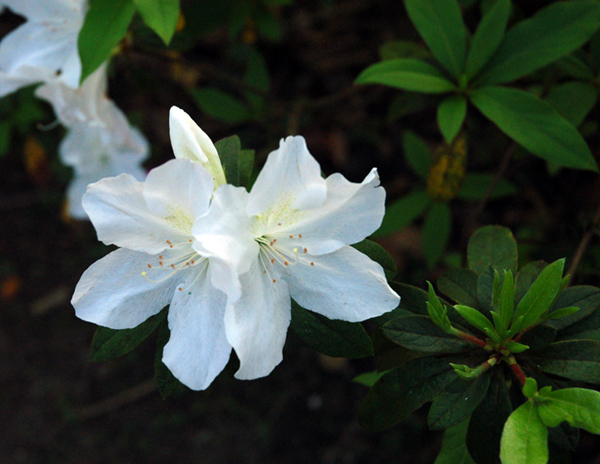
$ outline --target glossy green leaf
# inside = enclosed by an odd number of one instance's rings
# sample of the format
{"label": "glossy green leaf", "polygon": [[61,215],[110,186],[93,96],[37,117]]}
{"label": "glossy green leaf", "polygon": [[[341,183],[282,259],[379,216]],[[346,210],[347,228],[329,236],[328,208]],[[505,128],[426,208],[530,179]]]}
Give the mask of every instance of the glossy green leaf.
{"label": "glossy green leaf", "polygon": [[536,406],[533,401],[527,401],[513,412],[509,417],[505,424],[501,439],[500,458],[503,464],[547,464],[549,455],[548,450],[548,433],[547,428],[541,420],[538,413]]}
{"label": "glossy green leaf", "polygon": [[397,200],[387,207],[384,218],[380,227],[372,236],[379,237],[391,234],[400,230],[409,225],[418,217],[419,217],[431,202],[431,201],[425,190],[418,189]]}
{"label": "glossy green leaf", "polygon": [[[514,334],[528,327],[539,319],[550,307],[554,301],[560,289],[565,259],[560,259],[544,268],[527,292],[519,302],[515,310],[511,327],[510,332]],[[519,323],[518,320],[522,315],[523,318]]]}
{"label": "glossy green leaf", "polygon": [[431,357],[427,357],[411,361],[386,373],[371,389],[360,407],[358,415],[359,421],[364,428],[373,432],[387,429],[405,419],[414,411],[438,395],[456,375],[448,362],[442,359]]}
{"label": "glossy green leaf", "polygon": [[469,422],[468,432],[466,438],[466,444],[470,454],[479,463],[483,462],[487,464],[499,464],[500,441],[503,427],[512,410],[512,406],[506,380],[502,369],[495,369],[485,398],[474,411]]}
{"label": "glossy green leaf", "polygon": [[402,144],[404,155],[409,165],[414,172],[418,174],[421,179],[426,179],[433,159],[431,150],[427,143],[417,134],[411,131],[404,131],[402,135]]}
{"label": "glossy green leaf", "polygon": [[378,244],[370,240],[366,239],[358,243],[352,245],[352,247],[364,254],[382,266],[386,274],[387,280],[392,280],[397,273],[397,266],[393,259],[385,249]]}
{"label": "glossy green leaf", "polygon": [[469,420],[467,419],[456,426],[446,429],[444,432],[440,451],[434,463],[435,464],[475,464],[475,462],[469,453],[466,446],[466,437],[469,424]]}
{"label": "glossy green leaf", "polygon": [[[548,324],[558,329],[562,329],[570,326],[587,317],[596,311],[600,306],[600,288],[591,286],[574,286],[566,289],[560,294],[550,310],[550,314],[561,308],[572,307],[578,307],[579,311],[559,319],[548,321]],[[584,327],[587,329],[592,328],[588,323]]]}
{"label": "glossy green leaf", "polygon": [[[495,176],[491,174],[479,173],[466,173],[461,190],[457,196],[462,199],[473,201],[481,199],[486,195],[490,185],[494,182]],[[517,191],[517,187],[506,179],[500,179],[491,193],[489,197],[491,199],[496,199],[514,195]]]}
{"label": "glossy green leaf", "polygon": [[551,427],[555,427],[564,421],[568,422],[572,426],[583,429],[591,433],[600,434],[600,392],[588,389],[580,388],[569,388],[560,390],[548,392],[540,395],[543,400],[538,403],[538,411],[541,419],[546,426]]}
{"label": "glossy green leaf", "polygon": [[575,2],[568,1],[556,2],[541,10],[534,16],[519,23],[508,31],[495,53],[477,80],[479,84],[503,83],[517,79],[553,62],[577,49],[587,42],[600,25],[600,7],[597,2],[584,0]]}
{"label": "glossy green leaf", "polygon": [[493,325],[487,317],[480,312],[475,309],[468,306],[460,305],[455,305],[455,308],[460,315],[471,325],[476,328],[485,333],[488,334],[488,331],[494,333],[495,329]]}
{"label": "glossy green leaf", "polygon": [[374,371],[372,372],[367,372],[359,375],[353,378],[352,381],[368,387],[372,387],[381,377],[386,374],[386,371],[382,372]]}
{"label": "glossy green leaf", "polygon": [[477,89],[470,93],[471,102],[488,118],[493,122],[506,134],[532,153],[559,166],[597,171],[597,166],[588,146],[574,126],[556,112],[550,104],[527,92],[513,88],[490,86]]}
{"label": "glossy green leaf", "polygon": [[158,326],[162,320],[166,319],[167,307],[162,312],[151,317],[136,327],[131,329],[116,330],[103,327],[98,327],[95,333],[91,344],[90,353],[92,361],[99,362],[106,361],[123,355],[129,352],[135,348],[147,338]]}
{"label": "glossy green leaf", "polygon": [[548,373],[553,374],[573,380],[583,381],[595,384],[600,384],[600,341],[588,340],[566,340],[552,343],[545,348],[535,352],[528,351],[526,358],[533,368]]}
{"label": "glossy green leaf", "polygon": [[227,182],[229,184],[240,186],[239,177],[239,170],[241,147],[241,143],[238,135],[227,137],[216,142],[215,145],[221,161]]}
{"label": "glossy green leaf", "polygon": [[513,316],[514,308],[514,297],[515,285],[512,271],[510,270],[504,273],[501,291],[498,311],[502,324],[502,333],[506,332],[508,329]]}
{"label": "glossy green leaf", "polygon": [[243,122],[249,119],[249,112],[246,106],[240,100],[228,93],[216,88],[210,87],[201,89],[192,89],[191,93],[198,107],[212,117],[228,123],[238,123]]}
{"label": "glossy green leaf", "polygon": [[185,387],[180,383],[162,361],[164,347],[169,340],[170,336],[170,331],[168,327],[168,322],[165,316],[162,321],[158,329],[157,341],[154,366],[156,383],[161,396],[165,399],[180,389]]}
{"label": "glossy green leaf", "polygon": [[467,113],[467,102],[465,98],[457,95],[453,95],[448,97],[442,101],[438,107],[437,114],[437,120],[438,126],[446,142],[450,144],[461,129]]}
{"label": "glossy green leaf", "polygon": [[135,13],[135,6],[132,0],[91,0],[78,39],[78,48],[82,69],[80,82],[82,82],[102,64],[109,59],[114,48],[124,36]]}
{"label": "glossy green leaf", "polygon": [[426,262],[429,268],[433,268],[441,257],[446,247],[449,240],[451,229],[451,212],[449,206],[445,203],[434,203],[426,215],[422,230],[423,252]]}
{"label": "glossy green leaf", "polygon": [[381,329],[388,338],[399,345],[408,349],[430,353],[458,353],[469,350],[474,345],[461,339],[447,334],[435,325],[429,317],[415,315],[395,318],[384,324]]}
{"label": "glossy green leaf", "polygon": [[328,356],[352,358],[361,358],[373,355],[373,347],[371,339],[360,323],[352,323],[340,320],[331,320],[319,314],[306,310],[293,301],[292,306],[292,317],[290,328],[306,343],[318,351]]}
{"label": "glossy green leaf", "polygon": [[541,272],[548,264],[543,261],[536,261],[525,264],[518,273],[516,278],[515,289],[515,302],[518,303],[527,292],[532,284],[537,278]]}
{"label": "glossy green leaf", "polygon": [[180,4],[179,0],[133,0],[136,7],[145,23],[161,37],[165,44],[169,44],[174,33],[178,22],[180,11]]}
{"label": "glossy green leaf", "polygon": [[549,91],[546,99],[562,117],[576,127],[580,125],[595,105],[598,98],[598,91],[591,83],[572,81],[553,86]]}
{"label": "glossy green leaf", "polygon": [[255,151],[251,149],[245,149],[240,151],[239,164],[239,185],[248,188],[248,184],[251,177],[254,166],[254,159]]}
{"label": "glossy green leaf", "polygon": [[490,59],[500,44],[504,36],[508,20],[511,10],[511,4],[510,0],[497,0],[492,7],[483,17],[476,30],[471,42],[469,52],[467,57],[465,73],[469,80],[478,74],[483,67]]}
{"label": "glossy green leaf", "polygon": [[467,269],[451,269],[438,279],[437,284],[439,291],[449,297],[457,303],[473,307],[477,307],[477,275],[474,271]]}
{"label": "glossy green leaf", "polygon": [[465,63],[466,49],[468,32],[462,18],[460,8],[456,0],[405,0],[405,7],[411,20],[436,59],[456,78],[463,72]]}
{"label": "glossy green leaf", "polygon": [[497,226],[486,226],[477,230],[471,237],[468,244],[467,257],[470,268],[479,274],[487,270],[488,266],[492,266],[500,270],[502,269],[516,271],[517,261],[517,244],[511,231],[505,227]]}
{"label": "glossy green leaf", "polygon": [[387,60],[370,66],[361,73],[357,78],[355,84],[380,84],[411,91],[426,93],[443,93],[452,91],[456,88],[454,84],[445,77],[443,73],[433,66],[420,60],[399,58],[394,60]]}
{"label": "glossy green leaf", "polygon": [[487,315],[489,313],[493,310],[493,286],[495,271],[495,269],[488,265],[488,268],[478,276],[477,285],[477,291],[478,309],[483,313]]}
{"label": "glossy green leaf", "polygon": [[428,414],[428,424],[431,429],[442,429],[451,427],[458,424],[471,415],[484,399],[487,393],[491,378],[491,371],[487,371],[474,380],[466,380],[456,376],[441,394],[433,401]]}

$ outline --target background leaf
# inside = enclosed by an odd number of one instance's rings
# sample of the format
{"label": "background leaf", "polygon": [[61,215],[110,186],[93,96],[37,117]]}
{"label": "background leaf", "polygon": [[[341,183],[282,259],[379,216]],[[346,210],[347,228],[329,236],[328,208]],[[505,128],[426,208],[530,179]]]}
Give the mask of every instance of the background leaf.
{"label": "background leaf", "polygon": [[451,269],[444,274],[437,282],[438,289],[457,303],[477,308],[477,275],[474,271],[467,269]]}
{"label": "background leaf", "polygon": [[215,143],[215,148],[216,148],[222,163],[227,182],[229,184],[240,186],[239,171],[241,144],[239,137],[235,135],[220,140]]}
{"label": "background leaf", "polygon": [[[464,179],[462,187],[458,195],[459,198],[472,201],[478,200],[484,197],[490,185],[494,180],[495,176],[491,174],[481,173],[467,173]],[[517,191],[517,187],[507,180],[501,178],[492,192],[489,198],[492,199],[496,199],[514,195]]]}
{"label": "background leaf", "polygon": [[557,112],[574,126],[577,127],[581,124],[595,105],[598,97],[598,91],[594,88],[592,84],[585,82],[567,82],[552,87],[549,91],[546,100],[554,107]]}
{"label": "background leaf", "polygon": [[551,105],[527,92],[512,88],[490,86],[478,89],[470,93],[472,103],[488,118],[492,121],[506,134],[532,153],[560,166],[597,171],[597,166],[588,146],[577,130],[565,119],[558,114]]}
{"label": "background leaf", "polygon": [[517,244],[511,231],[504,227],[491,225],[483,227],[477,230],[471,237],[468,244],[467,257],[469,268],[478,273],[486,271],[489,266],[493,266],[499,270],[503,269],[508,270],[512,270],[515,274],[517,265]]}
{"label": "background leaf", "polygon": [[444,431],[441,448],[434,464],[475,464],[466,447],[466,436],[469,423],[468,419],[459,424]]}
{"label": "background leaf", "polygon": [[402,135],[402,145],[405,158],[409,165],[418,176],[422,179],[426,179],[428,175],[429,169],[432,163],[432,154],[431,150],[425,141],[417,134],[411,131],[404,131]]}
{"label": "background leaf", "polygon": [[133,0],[137,8],[145,23],[160,36],[166,45],[169,44],[174,33],[178,22],[180,11],[180,7],[179,0]]}
{"label": "background leaf", "polygon": [[451,212],[449,206],[445,203],[434,203],[425,218],[422,232],[423,242],[423,252],[426,261],[429,268],[433,268],[442,255],[445,249],[449,239],[451,230]]}
{"label": "background leaf", "polygon": [[467,113],[467,102],[465,98],[461,96],[453,95],[442,101],[438,107],[437,114],[437,118],[438,126],[446,142],[450,144],[461,128]]}
{"label": "background leaf", "polygon": [[537,370],[567,378],[573,380],[583,381],[595,384],[600,384],[600,341],[586,340],[567,340],[552,343],[542,350],[534,352],[528,351],[525,359]]}
{"label": "background leaf", "polygon": [[228,123],[238,123],[243,122],[249,119],[249,112],[246,106],[237,98],[219,89],[211,87],[200,89],[192,89],[191,93],[197,105],[205,112],[212,117]]}
{"label": "background leaf", "polygon": [[431,200],[424,189],[418,189],[399,199],[387,207],[381,226],[372,236],[379,237],[391,234],[400,230],[409,225],[418,217],[419,217],[431,202]]}

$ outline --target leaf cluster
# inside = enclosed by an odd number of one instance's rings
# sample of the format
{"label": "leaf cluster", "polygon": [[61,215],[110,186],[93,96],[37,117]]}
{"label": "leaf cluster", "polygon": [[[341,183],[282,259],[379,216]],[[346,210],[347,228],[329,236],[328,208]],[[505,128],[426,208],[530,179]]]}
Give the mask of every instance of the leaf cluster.
{"label": "leaf cluster", "polygon": [[[375,336],[375,359],[381,375],[376,378],[359,411],[359,421],[368,430],[384,430],[407,418],[413,411],[431,401],[428,418],[430,428],[460,430],[464,439],[460,453],[454,445],[448,453],[469,457],[478,463],[499,462],[501,437],[505,421],[525,401],[520,388],[529,376],[541,385],[554,388],[562,395],[562,388],[587,384],[600,385],[600,289],[588,286],[565,287],[567,280],[563,275],[564,259],[548,264],[538,262],[526,264],[518,270],[517,244],[509,229],[497,226],[487,226],[478,230],[470,239],[467,253],[468,269],[452,269],[438,280],[437,287],[449,300],[439,297],[430,283],[428,292],[396,281],[391,284],[402,297],[399,308],[379,318],[380,330]],[[558,462],[569,462],[569,450],[576,446],[578,423],[565,419],[568,423],[552,429],[548,436],[551,450]],[[448,433],[448,440],[456,440],[457,432]],[[442,460],[439,462],[464,462],[468,461]]]}

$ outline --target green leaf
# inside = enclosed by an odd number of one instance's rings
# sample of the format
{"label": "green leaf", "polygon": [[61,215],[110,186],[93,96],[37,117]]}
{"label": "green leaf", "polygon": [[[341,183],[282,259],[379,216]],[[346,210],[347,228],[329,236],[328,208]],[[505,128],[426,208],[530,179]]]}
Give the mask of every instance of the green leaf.
{"label": "green leaf", "polygon": [[539,416],[536,406],[533,401],[527,401],[513,412],[509,417],[505,424],[501,439],[500,458],[503,464],[547,464],[548,460],[548,432],[546,427]]}
{"label": "green leaf", "polygon": [[383,325],[381,329],[388,338],[399,345],[412,350],[420,351],[430,353],[458,353],[466,351],[473,347],[472,344],[464,340],[449,335],[436,326],[429,317],[421,316],[405,316],[393,319]]}
{"label": "green leaf", "polygon": [[258,50],[252,47],[244,47],[244,53],[247,60],[247,66],[244,81],[248,86],[263,92],[267,92],[270,86],[270,79],[268,69],[264,58]]}
{"label": "green leaf", "polygon": [[468,306],[460,305],[456,305],[454,306],[457,311],[469,324],[478,329],[484,333],[489,335],[489,331],[490,332],[495,334],[495,329],[493,325],[487,317],[480,312],[475,309]]}
{"label": "green leaf", "polygon": [[466,446],[466,437],[469,424],[469,420],[467,419],[456,426],[446,429],[444,432],[440,451],[434,463],[435,464],[475,464],[475,461],[472,459]]}
{"label": "green leaf", "polygon": [[526,398],[532,398],[538,391],[538,387],[537,382],[534,378],[530,377],[526,378],[525,384],[522,389],[523,393]]}
{"label": "green leaf", "polygon": [[[466,200],[474,201],[483,198],[486,194],[490,185],[494,182],[495,176],[491,174],[479,173],[466,173],[461,190],[458,195],[459,198]],[[517,192],[517,187],[513,184],[505,179],[500,179],[496,185],[489,198],[492,199],[497,199],[513,195]]]}
{"label": "green leaf", "polygon": [[380,227],[373,235],[373,237],[379,237],[391,234],[400,230],[407,226],[423,213],[431,201],[425,190],[420,189],[412,192],[396,201],[387,207],[384,218]]}
{"label": "green leaf", "polygon": [[210,116],[216,119],[229,123],[240,123],[249,119],[249,112],[246,106],[235,97],[216,88],[209,87],[201,89],[192,89],[191,93],[197,105]]}
{"label": "green leaf", "polygon": [[567,82],[552,87],[547,95],[546,99],[554,108],[558,113],[574,126],[577,127],[581,124],[595,105],[598,97],[598,91],[592,84],[585,82]]}
{"label": "green leaf", "polygon": [[477,285],[477,292],[478,308],[481,312],[486,314],[491,312],[493,309],[493,280],[494,282],[495,269],[488,265],[488,268],[478,276]]}
{"label": "green leaf", "polygon": [[502,332],[505,333],[509,327],[513,316],[514,308],[514,297],[515,285],[512,270],[507,272],[505,270],[501,291],[498,311],[502,325]]}
{"label": "green leaf", "polygon": [[588,64],[578,57],[572,54],[562,58],[553,65],[569,77],[584,81],[593,80],[595,76],[594,73]]}
{"label": "green leaf", "polygon": [[564,421],[568,422],[571,426],[581,428],[591,433],[600,434],[600,392],[588,389],[580,388],[569,388],[560,390],[548,392],[540,396],[545,400],[538,403],[538,409],[539,415],[544,424],[549,427],[555,427]]}
{"label": "green leaf", "polygon": [[517,244],[511,231],[504,227],[491,225],[483,227],[477,230],[471,237],[468,244],[467,256],[469,268],[478,273],[482,273],[488,269],[488,266],[492,266],[497,269],[511,270],[516,273],[517,259]]}
{"label": "green leaf", "polygon": [[464,68],[468,33],[462,18],[460,8],[456,0],[405,0],[405,7],[411,20],[436,59],[456,78],[462,73]]}
{"label": "green leaf", "polygon": [[431,357],[411,361],[386,373],[371,389],[361,405],[358,414],[359,421],[364,428],[374,432],[384,430],[407,418],[411,413],[438,395],[456,375],[447,360]]}
{"label": "green leaf", "polygon": [[597,166],[588,146],[578,131],[565,119],[558,114],[550,104],[527,92],[513,88],[489,86],[477,89],[470,93],[471,102],[488,118],[492,121],[506,134],[532,153],[559,166],[597,171]]}
{"label": "green leaf", "polygon": [[449,297],[457,303],[473,307],[477,307],[477,275],[474,271],[467,269],[451,269],[438,279],[437,284],[439,291]]}
{"label": "green leaf", "polygon": [[542,350],[534,352],[528,351],[526,358],[531,365],[537,370],[567,378],[573,380],[577,380],[587,382],[594,384],[600,384],[600,341],[588,340],[567,340],[553,343]]}
{"label": "green leaf", "polygon": [[531,348],[527,345],[512,341],[510,341],[505,344],[505,347],[512,353],[521,353]]}
{"label": "green leaf", "polygon": [[511,10],[511,4],[510,0],[497,0],[492,7],[483,17],[477,28],[470,45],[470,49],[467,57],[465,73],[469,80],[475,77],[492,56],[500,44],[504,36],[508,20]]}
{"label": "green leaf", "polygon": [[136,7],[145,23],[160,36],[166,45],[169,44],[174,33],[178,22],[180,11],[180,7],[179,0],[133,0]]}
{"label": "green leaf", "polygon": [[495,369],[485,398],[474,411],[469,422],[468,432],[466,438],[466,444],[470,454],[478,463],[499,464],[500,441],[503,427],[512,410],[512,406],[506,380],[502,369]]}
{"label": "green leaf", "polygon": [[239,164],[239,185],[248,188],[248,184],[253,171],[254,163],[254,159],[255,151],[251,149],[245,149],[240,151]]}
{"label": "green leaf", "polygon": [[157,343],[156,347],[154,367],[156,383],[161,396],[165,399],[170,396],[178,390],[184,388],[183,384],[180,383],[162,361],[164,348],[170,337],[170,332],[168,326],[168,322],[166,317],[164,317],[158,329]]}
{"label": "green leaf", "polygon": [[579,311],[578,307],[571,306],[569,307],[560,308],[547,314],[543,316],[544,320],[561,319],[571,315]]}
{"label": "green leaf", "polygon": [[528,346],[532,350],[541,350],[546,347],[556,339],[557,335],[556,329],[544,323],[535,326],[523,334],[519,341],[523,344]]}
{"label": "green leaf", "polygon": [[432,163],[432,154],[430,149],[426,142],[417,134],[411,131],[404,131],[402,135],[402,144],[404,155],[409,165],[418,176],[422,179],[427,179],[430,167]]}
{"label": "green leaf", "polygon": [[385,43],[379,48],[379,53],[382,60],[388,60],[400,58],[404,58],[425,59],[430,58],[431,54],[425,47],[418,43],[402,40],[393,40]]}
{"label": "green leaf", "polygon": [[449,239],[451,230],[451,212],[449,206],[445,203],[434,203],[426,215],[422,230],[423,246],[423,253],[429,269],[433,268],[443,254]]}
{"label": "green leaf", "polygon": [[220,140],[215,143],[215,148],[216,148],[223,167],[227,183],[236,186],[240,186],[239,177],[239,170],[241,147],[239,136],[235,135]]}
{"label": "green leaf", "polygon": [[572,2],[563,1],[553,3],[548,7],[541,10],[533,17],[520,22],[509,31],[481,75],[477,80],[478,84],[504,83],[517,79],[553,62],[577,49],[587,42],[600,25],[600,9],[598,3],[591,1],[584,1]]}
{"label": "green leaf", "polygon": [[78,48],[82,67],[80,84],[103,63],[109,59],[114,48],[124,36],[135,13],[135,7],[132,0],[91,0],[78,39]]}
{"label": "green leaf", "polygon": [[[570,333],[577,333],[577,328],[573,327],[569,327],[582,320],[596,311],[600,305],[600,288],[591,286],[576,286],[565,289],[554,303],[550,311],[550,316],[555,311],[569,307],[578,307],[579,311],[559,319],[549,321],[548,324],[560,330],[568,326]],[[585,329],[594,328],[589,324],[582,324]]]}
{"label": "green leaf", "polygon": [[[560,259],[549,265],[543,270],[524,296],[519,302],[515,310],[510,331],[513,335],[535,323],[550,307],[554,301],[560,289],[565,259]],[[520,317],[524,318],[518,323],[517,321]]]}
{"label": "green leaf", "polygon": [[319,314],[307,310],[299,306],[296,302],[292,301],[292,317],[290,327],[305,343],[327,356],[353,358],[361,358],[373,355],[373,347],[371,339],[360,323],[352,323],[340,320],[331,320]]}
{"label": "green leaf", "polygon": [[387,280],[391,280],[397,275],[397,266],[393,259],[385,249],[378,244],[370,240],[366,239],[358,243],[352,245],[352,247],[364,254],[382,266],[386,274]]}
{"label": "green leaf", "polygon": [[448,97],[439,104],[437,112],[437,120],[438,126],[445,140],[448,144],[452,143],[453,139],[457,135],[461,128],[467,113],[467,100],[462,96],[454,95]]}
{"label": "green leaf", "polygon": [[98,327],[93,338],[90,350],[91,361],[98,362],[106,361],[123,355],[134,349],[150,335],[166,317],[168,309],[166,307],[158,314],[151,317],[136,327],[131,329],[116,330],[103,327]]}
{"label": "green leaf", "polygon": [[382,376],[386,374],[387,371],[381,372],[374,371],[372,372],[367,372],[359,375],[353,378],[352,381],[359,384],[369,387],[372,387]]}
{"label": "green leaf", "polygon": [[542,271],[547,265],[544,261],[536,261],[525,264],[518,273],[516,278],[515,291],[515,302],[519,302],[526,293]]}
{"label": "green leaf", "polygon": [[388,122],[392,123],[405,116],[424,111],[437,105],[438,101],[438,97],[434,95],[409,92],[400,92],[393,97],[388,109],[386,118]]}
{"label": "green leaf", "polygon": [[457,376],[433,402],[428,413],[428,424],[431,429],[439,429],[448,428],[456,425],[468,417],[476,409],[486,396],[491,378],[491,371],[487,371],[474,380],[466,380]]}
{"label": "green leaf", "polygon": [[361,73],[355,81],[355,84],[381,84],[405,90],[426,93],[442,93],[449,92],[456,89],[456,86],[445,77],[443,73],[433,66],[420,60],[403,58],[392,60],[387,60],[370,66]]}

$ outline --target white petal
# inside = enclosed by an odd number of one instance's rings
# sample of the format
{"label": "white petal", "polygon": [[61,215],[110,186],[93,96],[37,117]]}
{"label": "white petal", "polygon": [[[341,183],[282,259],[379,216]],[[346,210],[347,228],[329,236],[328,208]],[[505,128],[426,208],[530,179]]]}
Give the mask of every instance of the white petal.
{"label": "white petal", "polygon": [[170,137],[175,157],[187,159],[200,163],[210,172],[214,180],[214,184],[215,188],[226,183],[225,177],[222,165],[216,148],[206,133],[192,120],[190,116],[178,107],[173,106],[170,111],[169,119],[170,129]]}
{"label": "white petal", "polygon": [[224,316],[226,301],[226,295],[212,287],[205,275],[197,279],[192,285],[191,277],[178,286],[168,312],[168,320],[171,333],[169,341],[164,347],[163,356],[163,361],[177,379],[190,388],[196,390],[204,390],[224,368],[230,358],[231,348],[225,335]]}
{"label": "white petal", "polygon": [[250,221],[245,212],[248,196],[245,188],[224,184],[215,191],[210,208],[206,214],[195,221],[192,231],[195,239],[194,249],[203,256],[211,258],[211,268],[214,263],[213,285],[225,292],[232,302],[239,298],[241,289],[237,275],[247,272],[251,265],[258,255],[259,248],[250,229]]}
{"label": "white petal", "polygon": [[[239,379],[254,379],[268,375],[282,360],[282,352],[291,316],[291,303],[287,284],[276,276],[263,274],[256,261],[248,272],[240,277],[243,288],[243,295],[236,303],[228,304],[225,315],[225,326],[228,341],[233,347],[240,361],[240,368],[234,376]],[[277,280],[274,284],[271,279]]]}
{"label": "white petal", "polygon": [[83,207],[93,223],[98,235],[98,239],[105,243],[153,254],[161,252],[168,247],[167,240],[176,243],[188,241],[190,237],[170,225],[164,218],[158,217],[149,210],[143,195],[144,183],[138,181],[128,174],[123,174],[117,177],[106,178],[89,186],[87,191],[83,198]]}
{"label": "white petal", "polygon": [[[125,329],[135,327],[157,313],[171,301],[177,281],[173,279],[167,279],[159,283],[153,283],[143,277],[142,272],[147,269],[147,264],[153,257],[143,253],[135,252],[125,249],[118,249],[95,263],[86,270],[77,285],[71,302],[79,318],[100,325],[115,329]],[[170,271],[157,269],[153,276],[157,281],[169,275]]]}
{"label": "white petal", "polygon": [[309,152],[303,137],[297,136],[281,140],[279,149],[270,153],[265,164],[252,188],[247,211],[250,216],[262,213],[282,202],[289,203],[291,208],[300,209],[310,209],[321,205],[326,197],[326,182],[321,176],[321,171],[318,163]]}
{"label": "white petal", "polygon": [[351,247],[347,246],[332,253],[318,256],[304,255],[301,261],[288,268],[288,274],[283,277],[289,284],[291,296],[302,306],[330,318],[356,322],[382,315],[398,306],[400,298],[388,285],[382,267],[365,255]]}
{"label": "white petal", "polygon": [[156,216],[169,217],[180,214],[186,215],[193,219],[185,233],[189,233],[194,219],[207,211],[213,190],[213,182],[209,173],[198,164],[184,159],[171,160],[149,172],[144,186],[144,197],[149,208]]}
{"label": "white petal", "polygon": [[381,224],[384,215],[385,191],[379,184],[377,173],[374,168],[361,184],[349,182],[340,174],[333,174],[327,178],[327,197],[322,206],[305,213],[304,217],[287,229],[294,236],[302,235],[301,246],[307,248],[309,253],[318,255],[332,252],[346,245],[359,242],[374,232]]}

